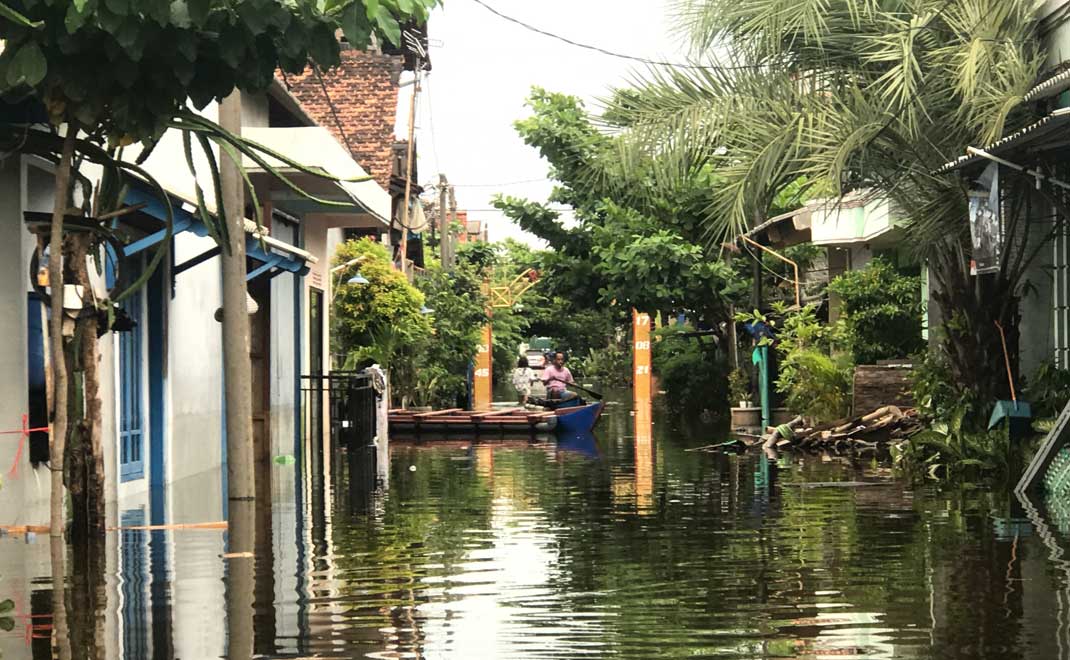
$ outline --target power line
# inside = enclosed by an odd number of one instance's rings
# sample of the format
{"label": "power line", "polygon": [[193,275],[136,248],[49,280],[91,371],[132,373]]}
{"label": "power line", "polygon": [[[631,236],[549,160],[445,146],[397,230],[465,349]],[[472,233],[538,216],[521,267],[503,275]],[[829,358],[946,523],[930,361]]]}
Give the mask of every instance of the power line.
{"label": "power line", "polygon": [[[460,211],[464,211],[469,213],[478,212],[493,212],[504,213],[504,209],[492,208],[470,208],[466,209],[459,209]],[[555,212],[574,213],[576,209],[569,207],[542,207],[546,210]]]}
{"label": "power line", "polygon": [[651,65],[700,70],[740,70],[765,69],[766,65],[709,65],[687,64],[653,60],[641,57],[613,51],[600,47],[575,41],[557,34],[546,31],[520,20],[502,13],[481,0],[472,0],[500,18],[520,26],[528,30],[576,47],[600,53],[609,56]]}
{"label": "power line", "polygon": [[354,157],[354,150],[351,144],[348,136],[339,117],[336,107],[329,93],[318,66],[315,62],[311,62],[311,67],[320,84],[321,88],[334,120],[337,128],[344,142],[351,157]]}
{"label": "power line", "polygon": [[[521,180],[492,183],[475,183],[449,184],[454,187],[469,188],[498,187],[502,187],[532,183],[537,183],[551,181],[547,176],[542,178]],[[429,183],[424,186],[426,188],[435,188],[437,184],[433,183]]]}
{"label": "power line", "polygon": [[442,172],[442,169],[437,147],[437,143],[433,117],[433,102],[431,88],[431,77],[426,75],[424,80],[426,92],[426,105],[432,150],[436,172]]}

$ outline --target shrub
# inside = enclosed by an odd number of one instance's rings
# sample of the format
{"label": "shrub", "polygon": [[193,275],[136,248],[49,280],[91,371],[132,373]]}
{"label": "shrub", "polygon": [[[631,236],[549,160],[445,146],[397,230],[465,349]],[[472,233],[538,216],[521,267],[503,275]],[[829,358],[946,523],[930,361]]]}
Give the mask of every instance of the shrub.
{"label": "shrub", "polygon": [[604,386],[624,386],[628,384],[631,378],[632,356],[629,345],[616,342],[613,342],[601,349],[590,349],[587,355],[576,360],[574,371],[586,378],[597,380]]}
{"label": "shrub", "polygon": [[691,412],[698,412],[714,407],[722,411],[726,406],[728,394],[727,379],[728,366],[726,358],[711,337],[678,337],[680,333],[692,331],[692,327],[685,325],[674,325],[664,327],[656,331],[652,349],[653,370],[658,375],[660,386],[667,392],[669,405],[675,409]]}
{"label": "shrub", "polygon": [[920,299],[920,278],[900,275],[889,263],[880,258],[875,258],[864,268],[847,272],[834,279],[828,289],[841,298],[848,346],[856,364],[870,364],[882,359],[902,358],[914,355],[925,348],[922,332],[922,305]]}
{"label": "shrub", "polygon": [[799,310],[787,311],[781,307],[777,310],[782,317],[781,326],[776,335],[775,348],[780,358],[778,376],[775,384],[778,392],[785,395],[785,404],[791,411],[814,419],[819,422],[829,422],[844,417],[849,413],[852,364],[850,355],[837,350],[843,343],[843,324],[828,326],[817,321],[817,306],[809,305]]}
{"label": "shrub", "polygon": [[[430,330],[429,321],[419,312],[425,303],[424,295],[407,281],[404,275],[393,268],[386,247],[370,239],[350,240],[339,246],[332,263],[337,266],[362,256],[364,261],[340,272],[333,286],[333,349],[336,354],[348,355],[355,348],[373,346],[378,338],[394,334],[399,342],[426,335]],[[349,285],[345,281],[358,271],[369,283]]]}
{"label": "shrub", "polygon": [[1041,364],[1029,379],[1022,397],[1030,402],[1034,415],[1038,417],[1053,417],[1058,415],[1070,399],[1070,370],[1058,368],[1054,363],[1049,361]]}
{"label": "shrub", "polygon": [[914,363],[912,375],[912,394],[918,409],[922,416],[937,423],[951,424],[955,426],[965,425],[968,431],[980,431],[985,420],[984,406],[992,402],[982,402],[972,390],[958,386],[952,379],[948,360],[942,351],[925,351]]}

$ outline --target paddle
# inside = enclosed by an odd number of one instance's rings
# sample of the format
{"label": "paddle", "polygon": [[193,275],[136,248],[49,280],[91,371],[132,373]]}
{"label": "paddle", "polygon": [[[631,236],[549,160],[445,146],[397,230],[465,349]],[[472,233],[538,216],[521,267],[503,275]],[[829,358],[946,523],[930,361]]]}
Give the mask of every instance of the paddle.
{"label": "paddle", "polygon": [[569,383],[556,378],[549,379],[563,384],[567,387],[572,387],[590,395],[598,400],[603,400],[604,395],[574,383]]}

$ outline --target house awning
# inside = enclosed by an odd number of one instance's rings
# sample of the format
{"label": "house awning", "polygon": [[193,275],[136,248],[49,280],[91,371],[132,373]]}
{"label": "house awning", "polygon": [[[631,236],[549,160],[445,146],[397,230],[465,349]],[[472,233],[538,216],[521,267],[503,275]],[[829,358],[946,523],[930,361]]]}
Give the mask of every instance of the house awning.
{"label": "house awning", "polygon": [[[269,156],[267,162],[297,184],[302,189],[332,204],[324,204],[306,198],[273,177],[269,181],[272,203],[295,216],[313,213],[332,215],[361,215],[373,219],[383,226],[389,226],[392,213],[392,200],[388,192],[373,179],[355,181],[351,179],[367,179],[367,173],[325,127],[308,127],[264,128],[244,128],[242,136],[269,148],[302,165],[322,172],[338,180],[334,181],[296,170]],[[247,156],[243,156],[243,165],[251,176],[268,177],[269,173]]]}
{"label": "house awning", "polygon": [[798,209],[772,217],[742,235],[762,245],[781,247],[789,247],[797,244],[809,242],[811,237],[810,228],[813,208],[808,205]]}
{"label": "house awning", "polygon": [[[307,274],[310,264],[316,263],[316,258],[307,251],[269,236],[265,230],[261,230],[255,223],[245,219],[246,255],[257,262],[247,275],[247,280],[252,280],[264,275],[272,277],[283,272],[289,272],[299,275]],[[155,224],[147,229],[144,236],[127,244],[124,249],[124,256],[132,256],[155,246],[164,240],[166,233],[165,225],[167,214],[165,206],[158,196],[139,186],[132,186],[127,192],[125,203],[130,206],[141,205],[140,213]],[[172,228],[175,235],[188,231],[198,236],[208,236],[209,232],[197,214],[196,207],[174,195],[170,195],[172,208]],[[174,267],[174,274],[178,274],[219,254],[220,248],[216,246],[206,252]]]}
{"label": "house awning", "polygon": [[[1063,108],[1054,111],[1042,119],[981,148],[984,152],[1030,165],[1040,160],[1047,160],[1057,151],[1070,149],[1070,136],[1058,134],[1070,124],[1070,108]],[[990,161],[978,155],[965,154],[935,170],[934,174],[944,174],[956,171],[968,171],[983,169]]]}

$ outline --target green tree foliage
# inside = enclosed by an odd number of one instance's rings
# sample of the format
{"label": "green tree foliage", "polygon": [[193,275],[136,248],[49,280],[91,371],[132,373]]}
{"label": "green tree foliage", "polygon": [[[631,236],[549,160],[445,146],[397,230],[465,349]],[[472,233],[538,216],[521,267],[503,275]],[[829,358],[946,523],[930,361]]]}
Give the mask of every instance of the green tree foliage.
{"label": "green tree foliage", "polygon": [[[359,257],[364,260],[339,273],[334,289],[333,308],[334,326],[332,334],[336,353],[347,354],[353,347],[369,345],[374,337],[388,331],[399,333],[406,339],[415,339],[429,332],[431,327],[420,311],[425,302],[424,294],[408,282],[404,275],[392,267],[389,253],[386,247],[371,239],[349,240],[339,246],[332,263],[337,266]],[[368,280],[368,284],[346,284],[347,280],[358,270]]]}
{"label": "green tree foliage", "polygon": [[496,245],[482,241],[474,241],[458,245],[456,252],[456,259],[459,264],[466,265],[473,269],[477,274],[488,275],[500,261],[499,251]]}
{"label": "green tree foliage", "polygon": [[1029,223],[1020,222],[1004,244],[1007,269],[975,281],[970,273],[966,189],[955,177],[935,176],[931,173],[970,145],[989,143],[1003,134],[1005,126],[1021,126],[1035,118],[1036,107],[1021,103],[1024,94],[1034,82],[1045,56],[1039,44],[1034,2],[1026,0],[960,0],[785,2],[778,0],[681,0],[677,5],[696,57],[712,61],[727,50],[729,68],[653,70],[638,90],[621,96],[613,109],[629,127],[624,140],[635,177],[654,176],[668,188],[712,167],[720,178],[701,221],[713,243],[731,239],[768,217],[772,200],[787,185],[804,177],[812,186],[835,181],[837,192],[868,187],[889,198],[907,217],[908,241],[928,262],[935,287],[934,299],[950,324],[941,349],[955,381],[993,398],[1006,387],[999,368],[999,341],[993,320],[1011,329],[1012,347],[1023,274],[1031,262]]}
{"label": "green tree foliage", "polygon": [[[340,246],[333,260],[336,265],[360,258],[364,260],[342,271],[336,284],[333,311],[335,352],[344,358],[348,367],[357,367],[378,361],[390,372],[392,392],[397,403],[448,407],[463,405],[466,398],[468,369],[475,356],[482,326],[487,322],[485,297],[482,292],[482,277],[472,266],[461,265],[449,272],[434,264],[413,284],[392,266],[388,249],[371,239],[347,241]],[[368,284],[344,284],[358,269]]]}
{"label": "green tree foliage", "polygon": [[[0,96],[32,96],[46,104],[55,124],[72,118],[92,132],[100,131],[118,141],[128,142],[158,137],[190,99],[198,109],[236,89],[260,92],[270,84],[277,68],[297,74],[311,61],[327,69],[339,62],[339,43],[334,34],[340,29],[353,47],[364,48],[375,35],[400,44],[400,21],[425,19],[435,0],[251,0],[240,2],[207,0],[4,0],[5,14],[0,14],[0,39],[7,43],[0,57]],[[12,20],[16,13],[27,20]]]}
{"label": "green tree foliage", "polygon": [[[358,368],[374,363],[381,364],[389,373],[392,391],[396,398],[412,399],[419,385],[427,386],[427,379],[418,382],[419,367],[415,362],[422,343],[431,332],[430,321],[420,311],[425,301],[424,295],[409,283],[403,274],[392,268],[389,252],[384,246],[370,239],[348,241],[340,245],[332,263],[338,266],[358,257],[364,261],[340,272],[333,288],[332,315],[332,350],[344,361],[346,368]],[[347,284],[348,280],[358,269],[368,284]]]}
{"label": "green tree foliage", "polygon": [[829,290],[840,297],[845,321],[847,342],[856,364],[872,364],[881,359],[907,358],[924,350],[926,345],[922,335],[921,278],[901,275],[885,260],[876,258],[864,268],[845,272],[830,283]]}
{"label": "green tree foliage", "polygon": [[554,286],[543,291],[575,302],[577,310],[598,306],[607,309],[616,302],[617,318],[624,323],[632,305],[648,311],[688,311],[712,326],[726,319],[726,297],[742,293],[730,271],[717,264],[716,254],[707,252],[698,245],[700,212],[712,180],[707,173],[697,173],[685,183],[668,189],[641,177],[623,178],[624,165],[616,138],[598,129],[577,98],[534,88],[528,102],[533,115],[515,124],[524,142],[536,148],[551,166],[550,176],[560,183],[547,201],[575,208],[575,222],[566,225],[555,211],[542,204],[514,198],[498,198],[494,204],[526,230],[545,240],[554,251],[543,256],[541,269]]}
{"label": "green tree foliage", "polygon": [[475,357],[483,326],[487,321],[485,309],[486,301],[481,291],[481,281],[474,269],[461,266],[448,273],[436,265],[427,270],[427,276],[417,280],[416,285],[424,293],[426,306],[432,310],[429,315],[432,328],[431,334],[418,339],[417,363],[419,388],[418,398],[420,404],[446,407],[454,407],[465,403],[468,369]]}

